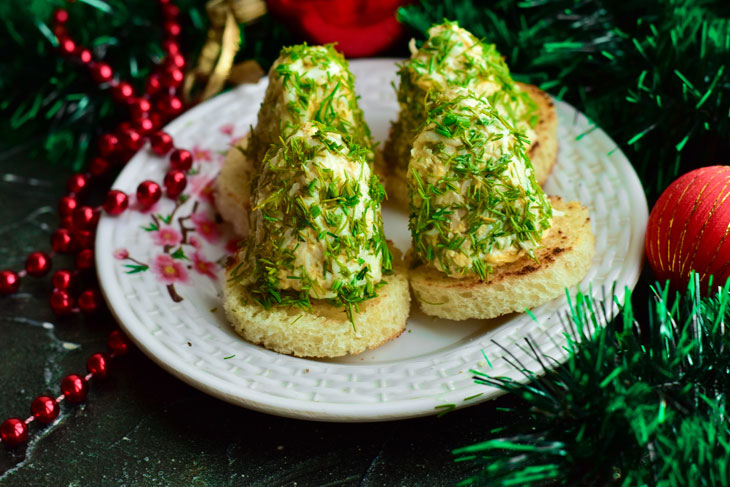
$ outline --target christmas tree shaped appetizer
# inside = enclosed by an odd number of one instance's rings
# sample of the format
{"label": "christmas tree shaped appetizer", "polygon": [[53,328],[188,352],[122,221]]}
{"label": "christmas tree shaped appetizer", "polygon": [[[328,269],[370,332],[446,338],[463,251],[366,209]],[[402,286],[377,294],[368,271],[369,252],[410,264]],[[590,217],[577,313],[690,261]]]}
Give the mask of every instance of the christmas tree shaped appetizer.
{"label": "christmas tree shaped appetizer", "polygon": [[414,293],[424,312],[430,315],[457,320],[476,318],[486,319],[535,307],[563,294],[564,288],[576,285],[589,270],[594,252],[594,241],[588,211],[577,202],[566,202],[556,197],[547,198],[537,182],[531,163],[526,153],[527,141],[522,132],[511,125],[488,100],[465,90],[457,90],[433,103],[427,113],[424,127],[415,137],[408,168],[408,186],[410,201],[410,228],[413,237],[411,283]]}
{"label": "christmas tree shaped appetizer", "polygon": [[374,348],[402,333],[408,316],[410,297],[405,269],[398,255],[392,255],[384,237],[380,207],[385,191],[367,159],[371,149],[358,145],[354,139],[330,126],[314,121],[303,123],[280,144],[267,151],[252,191],[251,231],[227,269],[224,290],[224,307],[229,320],[239,334],[250,341],[282,353],[313,357],[334,357]]}
{"label": "christmas tree shaped appetizer", "polygon": [[239,234],[245,235],[248,230],[247,212],[250,208],[250,185],[256,168],[260,166],[268,149],[296,131],[303,122],[316,121],[332,127],[341,133],[347,133],[364,152],[366,159],[372,163],[374,156],[372,140],[354,91],[354,78],[349,69],[346,59],[330,45],[309,46],[302,44],[283,48],[278,59],[273,64],[269,72],[269,82],[265,96],[259,111],[257,124],[248,138],[241,141],[228,152],[216,190],[216,204],[224,219],[231,221]]}
{"label": "christmas tree shaped appetizer", "polygon": [[428,31],[429,37],[420,49],[416,49],[415,40],[410,40],[411,58],[402,64],[399,71],[400,81],[397,93],[400,110],[398,119],[393,125],[383,150],[386,167],[388,197],[404,206],[408,204],[406,176],[413,140],[426,118],[429,104],[444,93],[457,88],[465,88],[488,100],[509,123],[523,132],[529,142],[525,145],[534,167],[537,180],[541,185],[545,182],[556,160],[557,150],[556,130],[557,120],[553,103],[549,96],[536,87],[514,82],[502,57],[493,45],[484,43],[453,21],[434,26]]}

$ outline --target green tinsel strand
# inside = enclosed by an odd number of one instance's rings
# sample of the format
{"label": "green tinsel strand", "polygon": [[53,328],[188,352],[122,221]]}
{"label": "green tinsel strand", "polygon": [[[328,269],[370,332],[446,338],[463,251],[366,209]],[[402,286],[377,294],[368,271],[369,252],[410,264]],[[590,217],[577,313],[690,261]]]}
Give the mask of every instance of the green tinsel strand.
{"label": "green tinsel strand", "polygon": [[650,197],[655,196],[680,173],[704,165],[730,162],[730,143],[727,136],[730,126],[730,8],[727,2],[700,0],[642,0],[627,2],[600,0],[559,0],[499,1],[486,8],[478,8],[472,0],[423,1],[399,10],[400,19],[422,36],[430,25],[448,18],[498,46],[519,79],[535,84],[574,104],[619,142],[638,171]]}
{"label": "green tinsel strand", "polygon": [[[507,426],[497,438],[456,450],[459,459],[478,467],[475,474],[459,485],[510,486],[571,485],[602,485],[678,487],[688,485],[730,485],[730,430],[727,423],[725,398],[730,391],[730,334],[725,332],[725,322],[730,316],[730,281],[709,298],[699,297],[699,280],[693,279],[685,296],[670,296],[668,287],[656,289],[648,323],[636,323],[628,290],[619,315],[610,320],[606,306],[579,294],[566,318],[569,323],[569,358],[563,366],[548,371],[539,380],[534,372],[527,372],[533,379],[526,384],[478,373],[477,381],[509,392],[520,398],[533,414],[528,424],[515,424],[506,419]],[[532,345],[528,343],[538,360],[549,363]]]}

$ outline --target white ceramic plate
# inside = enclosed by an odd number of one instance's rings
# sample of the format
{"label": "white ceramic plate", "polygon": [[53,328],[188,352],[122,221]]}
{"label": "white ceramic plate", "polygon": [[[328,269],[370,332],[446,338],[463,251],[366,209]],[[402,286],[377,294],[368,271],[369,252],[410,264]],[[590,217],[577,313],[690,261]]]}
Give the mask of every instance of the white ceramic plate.
{"label": "white ceramic plate", "polygon": [[[219,304],[221,263],[232,241],[229,231],[217,222],[209,197],[210,184],[220,168],[225,151],[254,124],[267,84],[265,78],[257,84],[240,86],[189,111],[166,127],[178,146],[188,148],[195,154],[194,175],[189,177],[188,200],[176,210],[172,201],[164,197],[151,212],[129,211],[118,217],[101,217],[96,242],[97,267],[104,295],[124,330],[146,354],[175,376],[205,392],[235,404],[282,416],[332,421],[379,421],[433,414],[449,403],[461,408],[496,397],[501,391],[474,383],[470,368],[520,380],[521,374],[509,366],[496,342],[511,350],[528,368],[540,369],[534,359],[514,345],[529,335],[544,353],[558,360],[564,359],[564,335],[558,314],[568,306],[564,297],[533,310],[537,323],[526,314],[508,316],[497,320],[454,322],[426,317],[413,305],[405,334],[374,351],[335,360],[310,360],[281,355],[244,341],[230,329]],[[603,287],[633,288],[640,274],[648,209],[642,188],[631,165],[609,137],[568,104],[558,102],[560,158],[546,186],[547,193],[582,201],[590,210],[597,251],[591,269],[579,287],[600,297]],[[376,140],[384,142],[391,120],[398,114],[392,83],[395,79],[395,59],[351,61],[362,108]],[[161,181],[169,162],[145,148],[130,161],[113,186],[131,195],[145,178]],[[406,213],[387,207],[383,211],[386,234],[404,252],[410,244]]]}

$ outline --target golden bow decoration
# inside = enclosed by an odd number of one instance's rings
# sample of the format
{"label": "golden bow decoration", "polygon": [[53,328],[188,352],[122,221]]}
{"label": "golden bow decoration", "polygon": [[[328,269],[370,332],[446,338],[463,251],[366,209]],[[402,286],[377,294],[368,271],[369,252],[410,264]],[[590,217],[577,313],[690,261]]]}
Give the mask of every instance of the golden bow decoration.
{"label": "golden bow decoration", "polygon": [[217,94],[224,88],[226,80],[237,84],[256,81],[265,73],[256,61],[252,60],[245,61],[234,66],[234,58],[240,47],[241,34],[239,25],[255,21],[266,13],[266,6],[264,0],[209,0],[206,4],[206,9],[211,25],[207,35],[207,39],[202,49],[196,66],[186,74],[183,87],[183,96],[186,103],[193,103],[203,101]]}

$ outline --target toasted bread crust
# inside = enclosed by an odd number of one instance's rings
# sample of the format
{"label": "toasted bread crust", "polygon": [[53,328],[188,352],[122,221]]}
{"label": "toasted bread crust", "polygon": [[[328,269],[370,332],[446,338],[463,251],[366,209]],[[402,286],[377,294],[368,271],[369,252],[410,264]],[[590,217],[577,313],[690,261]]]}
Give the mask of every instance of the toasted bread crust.
{"label": "toasted bread crust", "polygon": [[535,251],[538,262],[526,256],[512,263],[495,267],[488,283],[472,277],[460,279],[451,278],[430,266],[421,264],[411,270],[409,276],[414,295],[425,314],[453,320],[463,320],[472,318],[487,319],[513,312],[521,312],[545,303],[563,294],[566,287],[570,287],[581,281],[591,267],[595,246],[588,210],[578,202],[566,202],[558,197],[549,197],[553,208],[564,214],[554,217],[550,232],[543,238],[543,247]]}
{"label": "toasted bread crust", "polygon": [[244,286],[229,280],[234,262],[226,270],[226,280],[223,284],[224,309],[230,323],[236,332],[249,341],[277,352],[302,357],[312,357],[329,358],[358,353],[375,348],[399,336],[404,331],[410,308],[410,296],[406,269],[399,251],[391,247],[393,253],[394,273],[385,277],[387,284],[378,289],[378,296],[362,303],[354,316],[355,327],[349,320],[343,307],[333,305],[323,300],[313,300],[311,311],[295,307],[273,307],[266,309],[255,300]]}
{"label": "toasted bread crust", "polygon": [[[538,107],[539,115],[539,120],[535,129],[536,137],[528,150],[528,155],[532,163],[537,181],[541,186],[545,184],[557,160],[558,143],[556,135],[557,127],[557,116],[554,103],[549,95],[535,86],[517,82],[521,89],[528,93]],[[386,189],[388,200],[403,208],[408,208],[409,200],[407,184],[406,171],[398,167],[396,163],[388,158],[394,156],[394,149],[390,148],[390,152],[384,150],[383,155],[385,168],[379,172],[386,174]],[[390,138],[404,135],[395,133],[403,130],[395,123],[391,128]]]}

